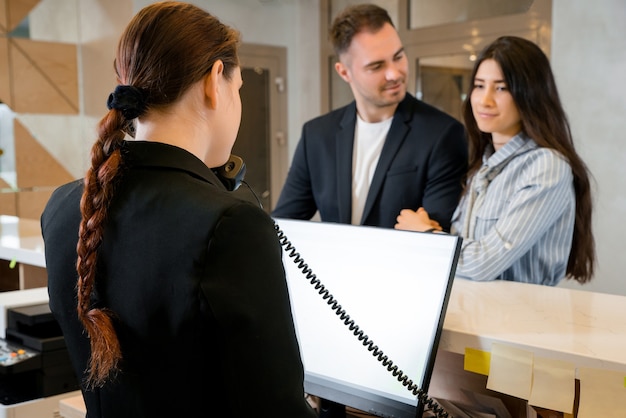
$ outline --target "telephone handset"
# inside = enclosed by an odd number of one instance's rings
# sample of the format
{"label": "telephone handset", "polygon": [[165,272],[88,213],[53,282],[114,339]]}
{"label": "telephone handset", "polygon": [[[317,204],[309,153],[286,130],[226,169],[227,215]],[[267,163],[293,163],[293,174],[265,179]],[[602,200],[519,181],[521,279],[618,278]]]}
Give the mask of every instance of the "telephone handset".
{"label": "telephone handset", "polygon": [[229,191],[233,191],[237,190],[243,181],[246,171],[246,166],[244,160],[237,155],[231,154],[229,160],[223,165],[214,169],[216,175]]}
{"label": "telephone handset", "polygon": [[450,415],[433,399],[425,392],[410,380],[407,375],[394,364],[363,331],[347,313],[311,270],[277,224],[275,222],[274,227],[278,235],[279,241],[284,248],[286,254],[290,257],[310,283],[318,292],[339,318],[368,350],[401,383],[419,400],[426,409],[430,410],[439,418],[448,418]]}

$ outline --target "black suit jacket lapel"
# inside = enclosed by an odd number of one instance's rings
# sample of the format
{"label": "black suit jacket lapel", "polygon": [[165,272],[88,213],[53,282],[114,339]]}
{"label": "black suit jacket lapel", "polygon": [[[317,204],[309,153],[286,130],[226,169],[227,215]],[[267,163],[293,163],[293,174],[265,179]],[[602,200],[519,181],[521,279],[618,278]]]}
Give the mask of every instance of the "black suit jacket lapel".
{"label": "black suit jacket lapel", "polygon": [[356,120],[356,103],[352,102],[346,109],[338,130],[335,135],[336,151],[336,161],[335,159],[337,178],[337,194],[340,223],[351,223],[352,176],[352,160]]}

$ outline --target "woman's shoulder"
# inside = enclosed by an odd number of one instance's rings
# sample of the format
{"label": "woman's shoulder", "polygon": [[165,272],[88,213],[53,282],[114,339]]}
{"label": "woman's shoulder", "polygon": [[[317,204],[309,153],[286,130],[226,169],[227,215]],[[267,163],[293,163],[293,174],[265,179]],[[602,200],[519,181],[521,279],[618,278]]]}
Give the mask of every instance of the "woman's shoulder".
{"label": "woman's shoulder", "polygon": [[64,210],[70,207],[77,209],[79,208],[79,204],[82,194],[84,181],[82,179],[78,179],[62,185],[58,187],[53,191],[44,208],[44,213],[55,212],[60,209]]}
{"label": "woman's shoulder", "polygon": [[520,168],[520,177],[542,178],[544,179],[548,177],[556,181],[570,181],[572,177],[571,167],[567,159],[559,151],[549,148],[537,146],[531,149],[526,153]]}
{"label": "woman's shoulder", "polygon": [[260,206],[250,201],[234,197],[233,199],[228,199],[223,202],[221,217],[235,218],[246,224],[262,226],[273,225],[273,220],[269,214]]}
{"label": "woman's shoulder", "polygon": [[563,168],[568,168],[571,166],[565,156],[558,151],[554,149],[545,147],[538,146],[538,145],[528,150],[526,154],[526,160],[529,164],[542,165],[546,165]]}

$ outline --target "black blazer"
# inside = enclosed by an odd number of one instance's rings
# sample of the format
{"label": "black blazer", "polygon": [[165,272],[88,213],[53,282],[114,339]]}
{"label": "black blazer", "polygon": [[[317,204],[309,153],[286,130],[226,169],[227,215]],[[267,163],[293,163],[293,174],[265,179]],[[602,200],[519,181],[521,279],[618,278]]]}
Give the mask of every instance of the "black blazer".
{"label": "black blazer", "polygon": [[[458,202],[462,189],[462,181],[467,169],[468,149],[463,125],[451,116],[407,94],[396,110],[393,120],[371,183],[365,206],[361,224],[393,228],[400,210],[405,208],[416,209],[422,206],[428,211],[431,218],[437,220],[445,230],[449,230],[451,217]],[[348,105],[305,123],[283,188],[271,216],[300,219],[310,219],[318,211],[323,222],[351,223],[352,156],[356,121],[356,102]]]}
{"label": "black blazer", "polygon": [[[122,371],[114,382],[94,391],[82,388],[89,418],[194,417],[242,417],[264,416],[312,418],[316,416],[304,399],[303,368],[293,323],[280,246],[271,218],[257,206],[240,200],[227,191],[213,172],[194,156],[183,149],[159,143],[129,142],[123,148],[125,168],[111,207],[101,245],[93,304],[111,309],[116,315],[115,326],[120,339],[123,356]],[[82,180],[59,187],[50,198],[41,219],[45,248],[50,306],[63,331],[73,365],[79,378],[84,378],[90,352],[89,341],[76,315],[76,252]]]}

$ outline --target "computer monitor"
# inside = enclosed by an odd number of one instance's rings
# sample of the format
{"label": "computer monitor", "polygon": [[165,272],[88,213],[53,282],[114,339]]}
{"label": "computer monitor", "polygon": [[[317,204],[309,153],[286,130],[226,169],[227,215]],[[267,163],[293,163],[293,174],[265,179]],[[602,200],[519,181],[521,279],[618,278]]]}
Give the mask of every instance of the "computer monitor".
{"label": "computer monitor", "polygon": [[[383,417],[415,418],[422,415],[425,404],[387,369],[393,369],[422,390],[427,392],[462,240],[454,235],[422,233],[364,226],[275,218],[283,249],[283,256],[295,325],[305,371],[305,389],[307,393]],[[385,359],[386,366],[378,359]]]}

